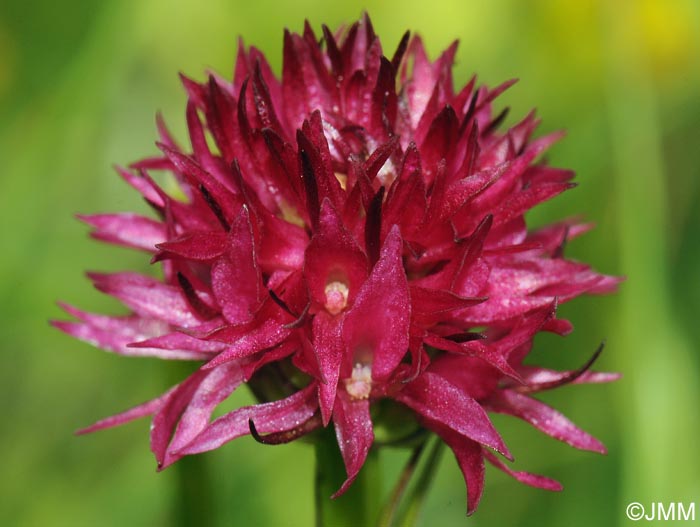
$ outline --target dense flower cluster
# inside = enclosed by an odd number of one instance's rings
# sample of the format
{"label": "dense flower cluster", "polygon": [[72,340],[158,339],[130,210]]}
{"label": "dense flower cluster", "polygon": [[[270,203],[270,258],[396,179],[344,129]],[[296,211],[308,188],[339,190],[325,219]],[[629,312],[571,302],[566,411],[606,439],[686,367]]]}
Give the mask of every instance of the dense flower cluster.
{"label": "dense flower cluster", "polygon": [[[531,395],[566,383],[605,382],[616,376],[588,371],[591,361],[578,370],[560,372],[523,364],[537,332],[569,333],[571,324],[555,317],[557,304],[583,294],[613,291],[618,280],[563,257],[564,244],[589,227],[567,221],[528,233],[523,215],[531,208],[571,187],[572,172],[548,166],[538,159],[560,134],[531,139],[538,122],[532,113],[507,131],[498,131],[505,113],[493,114],[491,102],[513,82],[490,89],[471,82],[455,93],[451,73],[456,46],[451,46],[434,62],[429,61],[419,38],[406,35],[391,58],[385,57],[368,18],[334,35],[324,26],[321,41],[307,24],[302,35],[285,32],[282,76],[278,80],[258,49],[240,47],[232,83],[212,75],[204,84],[182,77],[189,98],[186,111],[191,147],[179,147],[159,119],[161,156],[142,160],[118,172],[155,210],[158,220],[127,213],[83,216],[97,239],[150,252],[163,269],[162,280],[130,272],[90,275],[97,289],[120,300],[132,313],[122,317],[97,315],[64,306],[78,321],[54,323],[63,331],[117,354],[204,361],[193,374],[158,398],[91,426],[89,432],[152,414],[151,447],[162,469],[185,455],[208,451],[249,432],[269,444],[288,441],[332,424],[348,472],[342,494],[358,474],[375,438],[373,422],[389,409],[410,409],[414,426],[435,431],[453,451],[465,477],[470,513],[482,494],[485,459],[524,483],[554,490],[560,485],[545,477],[511,470],[497,455],[513,459],[486,412],[510,414],[575,447],[603,453],[602,444]],[[260,402],[211,420],[213,410],[242,384],[248,384]],[[168,193],[152,177],[157,171],[173,175],[178,191]]]}

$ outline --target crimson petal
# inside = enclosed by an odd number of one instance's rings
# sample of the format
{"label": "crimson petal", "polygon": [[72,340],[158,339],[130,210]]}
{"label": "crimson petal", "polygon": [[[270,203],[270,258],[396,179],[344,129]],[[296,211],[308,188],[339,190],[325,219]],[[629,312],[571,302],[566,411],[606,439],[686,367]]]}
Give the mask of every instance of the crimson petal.
{"label": "crimson petal", "polygon": [[430,425],[452,450],[464,477],[467,488],[467,514],[471,515],[477,508],[482,496],[484,485],[485,470],[483,449],[479,443],[465,438],[446,427]]}
{"label": "crimson petal", "polygon": [[137,419],[151,415],[157,412],[175,389],[175,387],[160,396],[115,415],[103,419],[85,428],[76,431],[76,434],[81,435],[121,425]]}
{"label": "crimson petal", "polygon": [[223,316],[234,325],[250,321],[261,301],[263,288],[261,275],[257,264],[256,249],[250,215],[246,206],[243,206],[236,220],[232,225],[229,237],[230,243],[229,254],[222,256],[214,265],[212,269],[212,283],[214,294],[222,309]]}
{"label": "crimson petal", "polygon": [[206,364],[204,368],[213,368],[231,360],[247,357],[265,349],[271,348],[283,342],[289,335],[292,331],[275,320],[267,319],[260,325],[251,329],[243,335],[225,350],[220,353]]}
{"label": "crimson petal", "polygon": [[52,325],[63,332],[97,347],[123,355],[130,356],[142,356],[157,357],[162,359],[199,360],[207,358],[207,354],[201,349],[188,345],[182,345],[162,347],[156,342],[149,342],[142,345],[134,346],[135,341],[141,342],[167,330],[168,325],[158,320],[136,316],[114,317],[89,313],[80,310],[66,304],[59,304],[66,312],[77,318],[80,322],[64,321],[51,321]]}
{"label": "crimson petal", "polygon": [[[181,455],[176,453],[181,447],[185,446],[201,432],[208,424],[214,409],[232,393],[244,380],[243,371],[239,364],[227,363],[215,369],[211,370],[198,386],[191,396],[179,420],[173,436],[168,445],[161,468],[165,468],[179,459]],[[154,418],[154,427],[157,422]]]}
{"label": "crimson petal", "polygon": [[336,498],[345,492],[356,478],[366,458],[374,440],[373,428],[369,411],[369,400],[351,400],[345,396],[337,397],[334,409],[334,422],[337,440],[346,468],[347,478],[340,488],[331,498]]}
{"label": "crimson petal", "polygon": [[156,318],[174,325],[187,327],[196,325],[199,321],[191,311],[184,297],[176,287],[164,284],[156,279],[134,273],[126,272],[112,274],[88,273],[88,277],[92,280],[96,288],[101,291],[117,298],[141,316]]}
{"label": "crimson petal", "polygon": [[305,388],[282,400],[240,408],[217,419],[210,424],[189,443],[174,454],[183,455],[193,454],[212,450],[234,439],[250,433],[249,420],[253,420],[257,430],[260,434],[281,432],[295,428],[298,424],[311,418],[318,408],[315,396],[316,387],[313,383]]}
{"label": "crimson petal", "polygon": [[388,378],[401,361],[408,351],[410,316],[410,302],[408,286],[401,258],[402,242],[397,226],[388,235],[381,252],[380,258],[369,277],[359,292],[352,308],[347,314],[344,324],[343,334],[354,363],[372,361],[372,379],[381,381]]}
{"label": "crimson petal", "polygon": [[461,390],[439,375],[429,372],[424,372],[413,381],[407,384],[403,390],[396,395],[396,399],[428,419],[437,422],[462,435],[477,442],[494,449],[509,459],[513,459],[511,454],[480,404]]}
{"label": "crimson petal", "polygon": [[529,423],[546,434],[579,449],[594,451],[603,454],[608,452],[602,443],[589,434],[580,429],[562,414],[541,402],[537,400],[512,390],[502,390],[495,393],[483,403],[487,409],[494,412],[515,416]]}
{"label": "crimson petal", "polygon": [[148,251],[155,251],[155,245],[166,239],[166,231],[163,223],[132,213],[118,213],[112,214],[78,215],[79,219],[96,229],[90,234],[93,238],[116,244]]}
{"label": "crimson petal", "polygon": [[320,408],[323,421],[323,426],[327,426],[330,420],[336,398],[336,394],[340,372],[342,356],[344,350],[342,338],[342,320],[331,316],[324,312],[320,312],[314,317],[312,329],[313,333],[313,346],[317,359],[322,379],[319,385],[319,396]]}
{"label": "crimson petal", "polygon": [[528,485],[534,487],[552,491],[559,491],[563,490],[562,485],[557,481],[541,475],[520,471],[513,471],[491,453],[484,450],[484,455],[489,462],[496,467],[520,482]]}

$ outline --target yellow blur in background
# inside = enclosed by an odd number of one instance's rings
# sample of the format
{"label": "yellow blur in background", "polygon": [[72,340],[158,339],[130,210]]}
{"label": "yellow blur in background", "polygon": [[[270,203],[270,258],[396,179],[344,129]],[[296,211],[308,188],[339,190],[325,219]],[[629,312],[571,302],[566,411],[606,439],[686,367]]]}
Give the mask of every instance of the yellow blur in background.
{"label": "yellow blur in background", "polygon": [[[531,360],[551,367],[572,368],[582,364],[604,337],[608,347],[596,367],[624,373],[614,385],[569,387],[546,395],[546,400],[607,444],[608,457],[575,451],[509,419],[493,419],[517,458],[515,468],[555,476],[566,488],[559,496],[523,486],[499,473],[488,471],[484,498],[476,516],[466,519],[465,487],[452,455],[445,455],[420,522],[426,526],[553,526],[626,525],[625,508],[629,502],[699,502],[700,368],[700,92],[700,4],[697,0],[459,1],[278,2],[89,0],[3,0],[0,6],[0,201],[2,254],[0,258],[1,428],[0,526],[217,525],[312,526],[312,450],[300,443],[270,448],[245,438],[156,474],[145,420],[88,437],[73,437],[75,429],[159,394],[191,370],[191,365],[118,357],[96,350],[49,329],[46,320],[62,316],[54,303],[58,298],[93,311],[118,312],[121,307],[90,288],[83,270],[150,270],[142,255],[89,241],[74,213],[147,209],[110,169],[156,152],[154,114],[159,110],[183,140],[185,97],[176,73],[202,79],[209,68],[230,77],[238,36],[263,50],[280,71],[283,27],[299,31],[307,17],[315,29],[352,22],[367,9],[388,54],[406,29],[421,33],[433,57],[455,39],[461,40],[454,79],[463,84],[473,73],[490,86],[516,76],[521,81],[496,102],[510,107],[513,123],[535,106],[543,120],[541,133],[566,127],[569,136],[551,151],[552,164],[575,169],[580,187],[542,206],[529,217],[533,225],[581,213],[598,227],[566,250],[605,273],[628,276],[617,296],[578,299],[560,309],[577,327],[569,337],[539,336]],[[384,456],[384,487],[387,492],[407,453],[389,450]],[[208,519],[188,517],[179,504],[195,499]],[[231,407],[250,400],[243,392],[234,396]]]}

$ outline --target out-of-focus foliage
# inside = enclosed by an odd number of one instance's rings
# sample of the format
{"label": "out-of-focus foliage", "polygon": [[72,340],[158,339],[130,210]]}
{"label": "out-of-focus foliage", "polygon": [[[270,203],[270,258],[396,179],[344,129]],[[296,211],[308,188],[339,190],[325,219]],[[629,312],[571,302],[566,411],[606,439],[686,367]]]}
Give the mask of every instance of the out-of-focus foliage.
{"label": "out-of-focus foliage", "polygon": [[[515,76],[522,80],[499,100],[511,107],[511,122],[537,106],[545,131],[566,127],[569,136],[552,151],[551,162],[577,170],[579,187],[537,210],[533,224],[580,212],[598,228],[566,249],[600,270],[629,277],[616,297],[582,299],[561,308],[577,328],[568,338],[541,337],[533,358],[556,367],[576,367],[607,337],[607,350],[597,367],[623,372],[624,380],[606,387],[571,387],[546,398],[610,446],[608,458],[578,452],[539,435],[524,424],[495,419],[515,455],[527,451],[527,466],[516,467],[555,476],[566,485],[561,496],[527,488],[492,471],[487,474],[487,492],[477,515],[466,521],[464,486],[453,458],[446,455],[422,518],[423,525],[626,525],[625,506],[629,501],[697,501],[700,495],[698,437],[700,309],[700,95],[700,4],[694,0],[462,1],[284,2],[85,0],[3,0],[0,6],[0,213],[2,217],[2,256],[0,260],[0,399],[3,403],[0,525],[144,526],[186,523],[182,505],[193,499],[209,510],[211,525],[312,525],[312,451],[303,443],[269,448],[247,438],[158,474],[148,449],[146,421],[87,437],[73,438],[72,430],[155,395],[187,372],[187,365],[114,357],[50,330],[45,320],[60,315],[53,302],[59,298],[89,309],[120,310],[89,287],[82,270],[148,269],[142,255],[89,242],[73,213],[146,208],[109,168],[155,152],[154,112],[160,109],[173,129],[184,139],[184,96],[177,79],[178,70],[201,80],[207,68],[229,76],[239,36],[262,49],[279,68],[283,26],[299,30],[306,16],[315,28],[353,21],[367,8],[387,49],[396,44],[406,28],[420,32],[434,55],[457,37],[461,42],[455,79],[462,84],[475,72],[490,86]],[[386,489],[407,455],[401,450],[384,453]],[[195,485],[205,470],[210,475],[208,486]],[[249,399],[241,392],[232,405]]]}

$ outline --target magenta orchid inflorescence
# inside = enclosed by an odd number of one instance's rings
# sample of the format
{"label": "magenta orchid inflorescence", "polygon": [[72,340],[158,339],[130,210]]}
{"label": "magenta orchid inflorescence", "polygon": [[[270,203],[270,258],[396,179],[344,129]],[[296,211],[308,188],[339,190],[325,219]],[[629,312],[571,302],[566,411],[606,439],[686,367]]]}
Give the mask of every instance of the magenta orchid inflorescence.
{"label": "magenta orchid inflorescence", "polygon": [[[456,44],[431,63],[419,37],[404,36],[392,58],[385,57],[368,17],[335,35],[325,27],[320,41],[307,24],[302,35],[285,32],[282,76],[278,79],[259,50],[240,46],[232,83],[212,75],[202,84],[183,77],[188,99],[186,115],[191,148],[179,147],[159,119],[161,156],[142,160],[118,172],[154,208],[157,219],[126,213],[83,216],[97,239],[150,252],[163,269],[162,280],[130,272],[89,275],[98,289],[120,300],[132,312],[127,316],[103,316],[63,306],[77,321],[54,324],[73,336],[119,354],[202,361],[199,369],[160,397],[87,428],[91,432],[152,414],[151,446],[161,469],[186,455],[212,450],[246,433],[271,444],[288,441],[333,425],[348,475],[341,495],[357,476],[375,439],[374,425],[391,408],[408,415],[416,429],[434,431],[453,451],[466,480],[468,511],[474,511],[482,494],[485,459],[524,483],[556,491],[560,484],[546,477],[512,470],[498,457],[513,459],[487,412],[510,414],[577,448],[605,452],[602,444],[531,394],[568,383],[605,382],[617,376],[588,370],[596,355],[580,369],[561,372],[523,364],[539,331],[568,334],[570,322],[556,318],[556,305],[585,293],[607,293],[620,281],[562,256],[566,241],[586,231],[589,226],[567,221],[529,232],[524,217],[528,210],[570,188],[573,172],[548,166],[538,158],[561,134],[531,139],[538,122],[532,113],[506,131],[499,131],[505,113],[493,114],[492,103],[512,82],[490,89],[471,81],[455,93],[451,74]],[[213,410],[242,384],[248,384],[260,402],[211,420]],[[157,171],[173,175],[178,191],[167,193],[152,177]]]}

